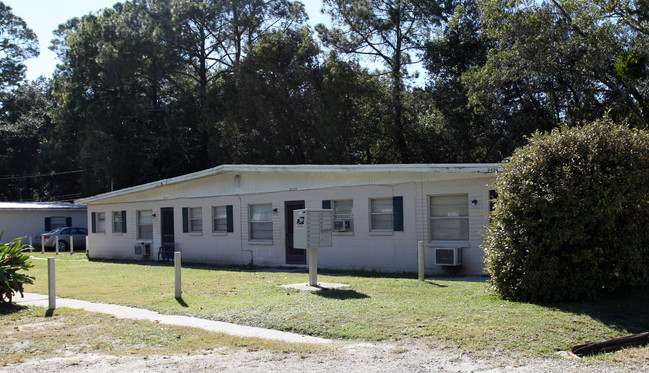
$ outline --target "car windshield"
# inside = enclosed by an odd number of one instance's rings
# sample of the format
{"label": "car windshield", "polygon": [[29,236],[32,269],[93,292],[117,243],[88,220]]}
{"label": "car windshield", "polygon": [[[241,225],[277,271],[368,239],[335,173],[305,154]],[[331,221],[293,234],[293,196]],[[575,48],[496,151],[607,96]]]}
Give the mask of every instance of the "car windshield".
{"label": "car windshield", "polygon": [[56,228],[52,230],[45,233],[46,234],[53,234],[59,231],[62,228]]}

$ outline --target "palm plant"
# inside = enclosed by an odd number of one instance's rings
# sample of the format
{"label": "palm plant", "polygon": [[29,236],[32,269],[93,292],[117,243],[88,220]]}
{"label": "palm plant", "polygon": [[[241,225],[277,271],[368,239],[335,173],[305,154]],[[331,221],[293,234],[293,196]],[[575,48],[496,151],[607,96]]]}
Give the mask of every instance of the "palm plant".
{"label": "palm plant", "polygon": [[[8,243],[0,244],[0,305],[5,304],[11,304],[13,295],[17,292],[23,296],[23,284],[32,284],[34,277],[28,275],[20,272],[26,271],[33,266],[29,261],[29,255],[24,255],[23,252],[24,245],[21,244],[21,239],[15,239]],[[0,241],[1,241],[3,233],[0,233]]]}

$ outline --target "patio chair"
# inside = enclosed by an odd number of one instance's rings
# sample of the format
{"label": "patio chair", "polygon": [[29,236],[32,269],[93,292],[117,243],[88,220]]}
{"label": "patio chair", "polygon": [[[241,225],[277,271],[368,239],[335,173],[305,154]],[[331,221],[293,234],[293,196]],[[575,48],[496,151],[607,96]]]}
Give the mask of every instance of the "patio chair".
{"label": "patio chair", "polygon": [[160,248],[159,247],[158,257],[158,261],[169,261],[173,262],[174,258],[175,244],[174,242],[164,242]]}

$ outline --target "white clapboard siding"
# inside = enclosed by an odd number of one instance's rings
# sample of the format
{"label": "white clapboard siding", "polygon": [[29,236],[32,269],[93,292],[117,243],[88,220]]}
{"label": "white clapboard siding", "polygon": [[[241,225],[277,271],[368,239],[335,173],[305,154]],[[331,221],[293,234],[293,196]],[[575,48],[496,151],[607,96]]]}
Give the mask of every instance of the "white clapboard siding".
{"label": "white clapboard siding", "polygon": [[[333,247],[319,249],[318,264],[322,268],[374,270],[388,272],[417,272],[417,241],[424,241],[426,249],[426,271],[430,273],[454,273],[479,274],[483,273],[482,256],[482,231],[487,221],[489,186],[494,179],[497,165],[377,165],[355,166],[241,166],[229,165],[87,198],[77,202],[88,204],[88,220],[93,212],[106,212],[106,234],[90,234],[90,256],[98,258],[119,258],[156,260],[160,244],[161,208],[172,207],[174,212],[174,238],[177,247],[183,254],[183,261],[220,264],[272,266],[287,266],[286,257],[286,202],[303,201],[306,208],[322,208],[322,201],[353,200],[353,232],[333,232]],[[431,242],[429,230],[429,196],[462,194],[468,196],[469,210],[469,240],[462,242]],[[370,200],[374,198],[391,198],[396,196],[403,197],[403,231],[376,232],[370,231]],[[256,241],[249,239],[249,207],[255,204],[271,204],[274,211],[272,218],[273,235],[271,240]],[[137,210],[152,210],[156,215],[153,223],[154,237],[152,242],[153,252],[151,258],[136,256],[134,249],[137,228],[136,215]],[[434,247],[462,246],[464,262],[460,268],[449,268],[433,265]],[[212,206],[223,206],[232,205],[234,232],[212,233]],[[182,233],[182,208],[202,207],[203,232]],[[112,234],[112,211],[127,211],[127,234]]]}

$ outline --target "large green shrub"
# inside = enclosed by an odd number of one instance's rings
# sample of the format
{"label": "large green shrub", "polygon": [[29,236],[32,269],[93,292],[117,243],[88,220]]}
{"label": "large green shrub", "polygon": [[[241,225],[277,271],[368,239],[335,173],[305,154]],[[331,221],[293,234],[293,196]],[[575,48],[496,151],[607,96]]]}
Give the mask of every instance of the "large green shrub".
{"label": "large green shrub", "polygon": [[529,301],[551,301],[593,298],[621,288],[646,285],[649,278],[649,133],[614,124],[607,118],[580,128],[558,129],[546,134],[534,134],[528,144],[516,151],[496,178],[495,187],[498,195],[485,238],[485,264],[493,288],[502,298]]}
{"label": "large green shrub", "polygon": [[[16,239],[7,244],[0,244],[0,305],[4,303],[11,303],[13,296],[17,292],[23,295],[23,285],[33,283],[33,277],[20,272],[25,271],[34,266],[28,262],[29,256],[22,253],[23,246],[20,239]],[[0,241],[2,237],[2,233],[0,233]]]}

